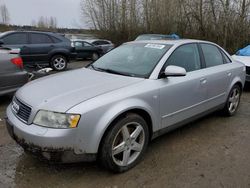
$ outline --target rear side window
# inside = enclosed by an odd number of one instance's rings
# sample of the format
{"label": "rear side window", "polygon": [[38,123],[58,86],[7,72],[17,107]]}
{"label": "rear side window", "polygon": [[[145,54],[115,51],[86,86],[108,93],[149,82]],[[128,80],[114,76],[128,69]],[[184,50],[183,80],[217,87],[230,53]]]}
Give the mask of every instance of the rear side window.
{"label": "rear side window", "polygon": [[77,47],[83,47],[83,43],[78,41],[76,41],[75,43],[74,41],[74,46]]}
{"label": "rear side window", "polygon": [[221,52],[224,58],[226,63],[231,63],[232,62],[230,58],[221,50]]}
{"label": "rear side window", "polygon": [[209,44],[201,44],[201,46],[204,56],[206,64],[206,67],[212,67],[216,66],[221,65],[224,63],[223,58],[223,57],[220,51],[216,46]]}
{"label": "rear side window", "polygon": [[166,65],[164,68],[169,65],[173,65],[185,68],[187,72],[189,72],[201,69],[201,64],[199,52],[198,48],[196,44],[188,44],[180,47],[175,50],[167,61]]}
{"label": "rear side window", "polygon": [[86,42],[83,42],[83,46],[88,47],[92,47],[92,45]]}
{"label": "rear side window", "polygon": [[32,32],[30,36],[31,38],[31,43],[34,44],[42,44],[53,43],[53,42],[49,36],[44,34],[33,33]]}
{"label": "rear side window", "polygon": [[23,44],[27,44],[28,42],[27,34],[25,33],[14,33],[16,34],[11,34],[3,38],[3,40],[4,44],[9,45],[14,45]]}
{"label": "rear side window", "polygon": [[94,45],[100,45],[100,42],[98,41],[93,42]]}
{"label": "rear side window", "polygon": [[58,43],[63,42],[61,40],[55,37],[51,36],[51,37],[55,43]]}
{"label": "rear side window", "polygon": [[102,45],[106,45],[111,44],[107,41],[99,41],[99,44]]}

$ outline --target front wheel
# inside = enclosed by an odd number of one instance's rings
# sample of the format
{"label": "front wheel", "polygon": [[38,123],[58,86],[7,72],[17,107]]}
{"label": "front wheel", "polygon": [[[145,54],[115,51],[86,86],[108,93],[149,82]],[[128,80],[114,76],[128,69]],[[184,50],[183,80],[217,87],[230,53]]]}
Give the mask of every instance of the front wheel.
{"label": "front wheel", "polygon": [[240,103],[240,99],[242,91],[240,87],[237,85],[235,85],[231,90],[228,97],[227,101],[223,110],[223,113],[227,116],[231,116],[235,115],[235,114],[237,111]]}
{"label": "front wheel", "polygon": [[57,71],[62,71],[66,69],[67,67],[68,62],[66,57],[62,55],[56,55],[51,58],[51,62],[50,63],[52,68]]}
{"label": "front wheel", "polygon": [[143,118],[136,114],[127,114],[126,116],[115,123],[107,133],[104,138],[100,149],[99,158],[102,165],[108,169],[114,172],[120,172],[118,173],[124,172],[132,168],[139,163],[142,157],[146,150],[148,144],[149,138],[149,132],[147,124]]}

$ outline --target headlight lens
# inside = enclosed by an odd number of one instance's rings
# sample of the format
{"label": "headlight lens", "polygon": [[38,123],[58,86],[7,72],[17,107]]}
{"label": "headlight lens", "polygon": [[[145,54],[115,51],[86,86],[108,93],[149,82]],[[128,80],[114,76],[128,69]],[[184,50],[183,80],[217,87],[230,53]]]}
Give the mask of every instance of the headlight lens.
{"label": "headlight lens", "polygon": [[72,128],[76,128],[80,119],[80,115],[74,114],[69,114],[53,112],[50,111],[40,110],[37,114],[35,118],[33,123],[40,126],[54,128],[63,129]]}

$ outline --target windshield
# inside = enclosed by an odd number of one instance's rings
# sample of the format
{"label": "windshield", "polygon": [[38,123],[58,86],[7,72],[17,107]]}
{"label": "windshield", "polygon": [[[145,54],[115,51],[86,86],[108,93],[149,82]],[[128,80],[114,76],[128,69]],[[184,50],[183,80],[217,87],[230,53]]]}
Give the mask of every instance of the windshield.
{"label": "windshield", "polygon": [[131,43],[129,44],[125,44],[113,50],[104,56],[88,67],[96,70],[101,71],[128,76],[137,77],[148,78],[160,60],[166,52],[170,49],[171,45],[161,44],[155,44],[139,43],[135,44]]}

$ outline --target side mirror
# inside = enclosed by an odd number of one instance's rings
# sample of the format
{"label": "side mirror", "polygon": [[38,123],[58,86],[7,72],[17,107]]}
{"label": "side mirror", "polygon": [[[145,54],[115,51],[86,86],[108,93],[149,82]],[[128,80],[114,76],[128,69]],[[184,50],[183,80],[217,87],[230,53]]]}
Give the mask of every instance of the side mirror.
{"label": "side mirror", "polygon": [[179,77],[186,76],[187,73],[185,69],[181,67],[177,66],[169,65],[171,66],[167,66],[164,72],[164,76],[167,77]]}

